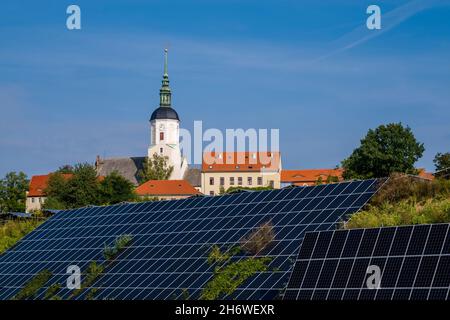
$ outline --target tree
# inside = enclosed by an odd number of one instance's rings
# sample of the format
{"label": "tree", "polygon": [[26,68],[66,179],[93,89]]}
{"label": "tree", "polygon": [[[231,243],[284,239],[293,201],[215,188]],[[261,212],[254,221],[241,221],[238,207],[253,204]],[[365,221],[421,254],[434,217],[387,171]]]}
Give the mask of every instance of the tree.
{"label": "tree", "polygon": [[51,208],[47,205],[56,203],[61,205],[65,208],[75,208],[90,205],[97,205],[101,204],[100,190],[100,186],[95,169],[92,165],[86,163],[74,165],[73,176],[70,178],[66,178],[60,173],[55,173],[51,175],[46,192],[49,201],[45,208]]}
{"label": "tree", "polygon": [[4,179],[0,179],[0,212],[25,212],[26,192],[28,189],[29,182],[25,173],[21,172],[18,173],[14,172],[10,172],[5,175]]}
{"label": "tree", "polygon": [[152,158],[146,158],[143,168],[139,174],[140,181],[145,182],[149,180],[168,180],[171,175],[173,171],[173,166],[169,166],[167,162],[169,157],[159,155],[155,153]]}
{"label": "tree", "polygon": [[112,172],[110,175],[106,176],[100,184],[101,192],[102,204],[113,204],[128,201],[134,200],[136,196],[134,192],[134,185],[130,182],[121,176],[116,172]]}
{"label": "tree", "polygon": [[353,151],[353,153],[346,159],[341,162],[344,169],[344,179],[363,178],[385,177],[394,172],[405,173],[415,173],[414,163],[421,157],[425,149],[423,145],[416,140],[411,130],[407,125],[406,129],[401,123],[394,123],[386,125],[382,125],[374,130],[370,129],[365,137],[361,141],[361,145]]}
{"label": "tree", "polygon": [[67,174],[73,174],[74,172],[74,167],[70,165],[62,165],[64,166],[60,166],[56,172],[56,173]]}
{"label": "tree", "polygon": [[448,153],[437,153],[433,161],[435,165],[436,171],[436,177],[450,179],[450,152],[446,152]]}
{"label": "tree", "polygon": [[121,176],[116,171],[102,179],[98,177],[94,167],[88,164],[76,164],[73,169],[73,175],[68,177],[58,172],[52,174],[49,179],[48,185],[46,189],[47,199],[43,208],[52,209],[68,209],[81,207],[89,205],[106,205],[135,200],[134,188],[133,184]]}

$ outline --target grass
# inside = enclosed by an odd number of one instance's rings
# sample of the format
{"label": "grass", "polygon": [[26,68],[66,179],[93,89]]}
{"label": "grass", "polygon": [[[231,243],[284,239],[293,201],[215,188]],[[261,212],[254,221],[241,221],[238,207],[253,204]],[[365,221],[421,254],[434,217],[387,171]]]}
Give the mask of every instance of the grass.
{"label": "grass", "polygon": [[359,228],[371,228],[393,226],[450,222],[450,181],[437,179],[432,182],[404,175],[394,174],[381,189],[371,201],[369,205],[362,211],[352,215],[349,220],[344,226],[346,229]]}
{"label": "grass", "polygon": [[10,220],[0,226],[0,254],[4,253],[4,252],[12,247],[20,240],[25,236],[32,231],[41,224],[44,220],[30,219],[25,219],[23,220]]}
{"label": "grass", "polygon": [[34,298],[39,290],[40,289],[46,284],[52,275],[51,271],[46,270],[42,270],[42,271],[35,275],[32,279],[28,281],[25,285],[13,298],[13,300],[23,300],[30,299]]}
{"label": "grass", "polygon": [[385,203],[377,207],[371,206],[366,210],[353,215],[349,221],[345,224],[345,228],[349,229],[356,228],[370,228],[405,225],[436,223],[443,223],[450,222],[450,199],[429,199],[424,201],[419,202],[411,200],[403,200],[395,204]]}

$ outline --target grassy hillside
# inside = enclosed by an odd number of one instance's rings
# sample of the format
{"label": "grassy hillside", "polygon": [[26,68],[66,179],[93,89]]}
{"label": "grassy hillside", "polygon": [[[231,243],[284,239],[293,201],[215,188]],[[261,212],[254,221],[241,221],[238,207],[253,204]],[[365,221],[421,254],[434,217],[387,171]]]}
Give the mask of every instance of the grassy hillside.
{"label": "grassy hillside", "polygon": [[353,215],[345,225],[345,229],[360,228],[372,228],[386,226],[391,226],[432,223],[443,223],[450,222],[450,180],[436,180],[431,182],[403,175],[393,175],[389,181],[384,185],[366,208],[362,211]]}

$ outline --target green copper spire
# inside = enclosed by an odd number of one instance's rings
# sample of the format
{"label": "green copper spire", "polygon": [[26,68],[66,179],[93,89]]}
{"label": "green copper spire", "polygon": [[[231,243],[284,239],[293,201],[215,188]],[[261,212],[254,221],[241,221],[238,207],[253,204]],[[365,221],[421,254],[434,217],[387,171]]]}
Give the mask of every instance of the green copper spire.
{"label": "green copper spire", "polygon": [[168,48],[164,49],[164,73],[162,82],[162,86],[160,90],[160,106],[163,107],[171,107],[171,91],[169,86],[168,67]]}

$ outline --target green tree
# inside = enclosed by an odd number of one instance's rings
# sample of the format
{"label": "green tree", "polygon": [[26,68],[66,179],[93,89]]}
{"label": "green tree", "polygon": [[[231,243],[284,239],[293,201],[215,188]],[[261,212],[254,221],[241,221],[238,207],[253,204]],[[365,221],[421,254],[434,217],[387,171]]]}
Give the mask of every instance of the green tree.
{"label": "green tree", "polygon": [[437,153],[433,161],[435,165],[436,171],[436,177],[450,179],[450,152],[446,152],[448,153]]}
{"label": "green tree", "polygon": [[43,208],[52,209],[68,209],[81,207],[89,205],[105,205],[119,203],[125,201],[131,201],[135,200],[134,188],[133,184],[115,172],[114,172],[100,180],[93,165],[86,164],[76,164],[73,169],[73,175],[70,177],[65,176],[61,173],[57,172],[51,175],[46,189],[47,199]]}
{"label": "green tree", "polygon": [[374,130],[370,129],[367,134],[361,141],[361,145],[353,151],[353,153],[346,159],[341,162],[344,169],[344,179],[361,178],[385,177],[394,172],[409,173],[415,173],[414,163],[421,157],[425,149],[423,145],[416,140],[409,126],[405,127],[400,123],[393,123],[386,125],[381,125]]}
{"label": "green tree", "polygon": [[112,172],[110,175],[106,176],[100,184],[102,203],[105,204],[114,204],[126,201],[130,201],[134,200],[136,196],[134,192],[134,185],[126,179],[121,176],[116,172]]}
{"label": "green tree", "polygon": [[66,178],[60,173],[55,173],[51,175],[46,192],[48,198],[45,207],[48,209],[50,204],[58,204],[67,209],[81,207],[89,205],[97,205],[101,204],[101,190],[97,175],[95,168],[91,165],[85,163],[75,165],[73,172],[73,176],[70,178]]}
{"label": "green tree", "polygon": [[74,167],[70,165],[62,165],[64,166],[60,166],[56,172],[56,173],[69,174],[73,174],[74,172]]}
{"label": "green tree", "polygon": [[155,153],[152,158],[146,158],[143,168],[139,174],[139,178],[141,182],[145,182],[149,180],[168,180],[173,171],[173,166],[169,166],[167,162],[169,157],[159,155]]}
{"label": "green tree", "polygon": [[0,212],[24,212],[25,210],[26,192],[28,189],[29,182],[25,173],[21,172],[18,173],[14,172],[10,172],[5,175],[4,179],[0,179]]}

